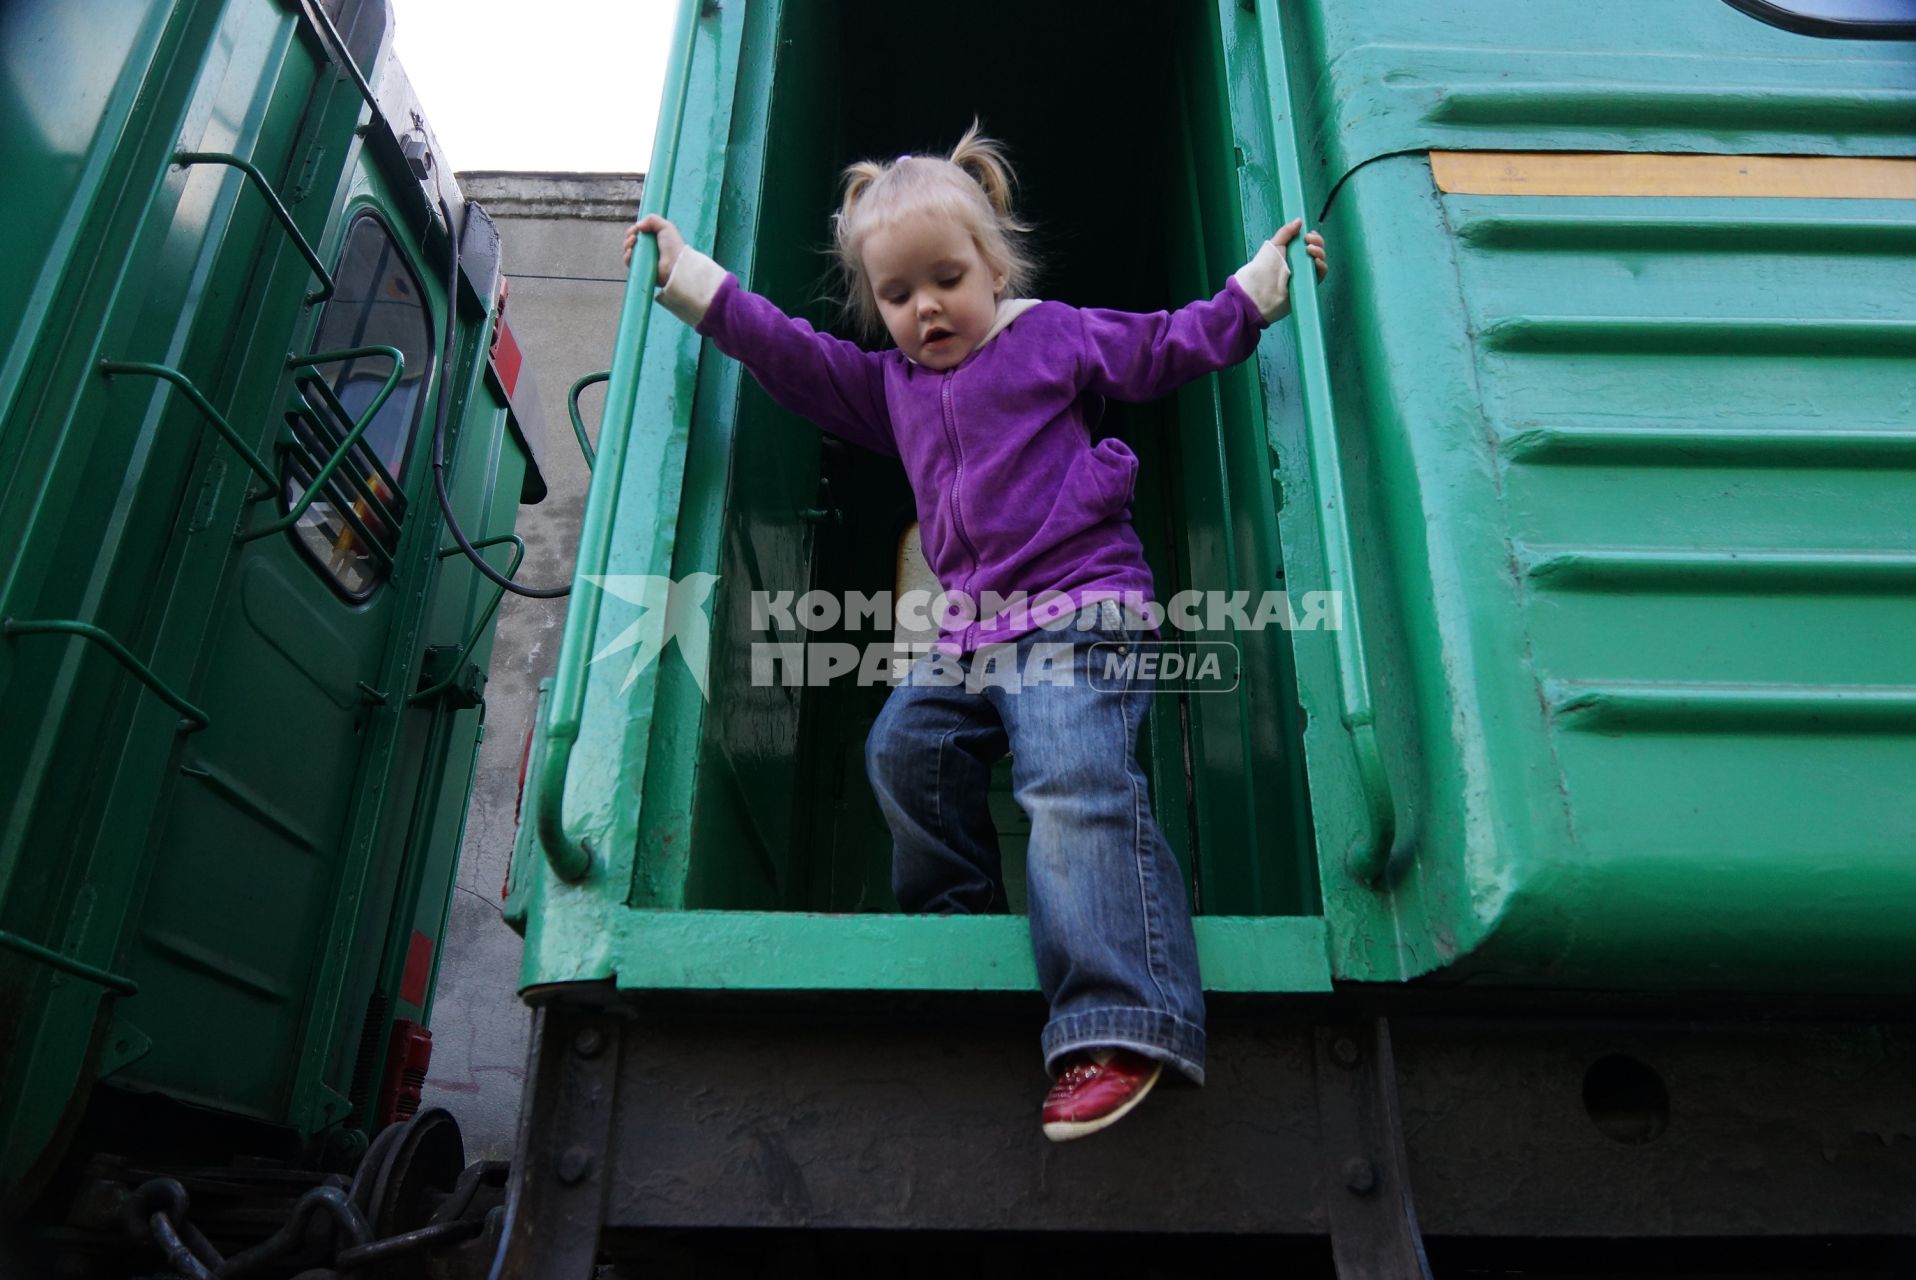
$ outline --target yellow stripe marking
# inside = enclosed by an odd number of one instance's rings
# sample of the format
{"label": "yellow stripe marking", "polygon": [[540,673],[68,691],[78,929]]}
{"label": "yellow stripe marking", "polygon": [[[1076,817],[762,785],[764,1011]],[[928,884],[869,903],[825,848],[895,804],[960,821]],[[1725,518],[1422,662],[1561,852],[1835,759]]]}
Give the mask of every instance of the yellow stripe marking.
{"label": "yellow stripe marking", "polygon": [[1445,193],[1494,195],[1835,198],[1916,200],[1916,158],[1867,158],[1804,156],[1742,156],[1703,154],[1475,152],[1432,151],[1429,155],[1436,184]]}

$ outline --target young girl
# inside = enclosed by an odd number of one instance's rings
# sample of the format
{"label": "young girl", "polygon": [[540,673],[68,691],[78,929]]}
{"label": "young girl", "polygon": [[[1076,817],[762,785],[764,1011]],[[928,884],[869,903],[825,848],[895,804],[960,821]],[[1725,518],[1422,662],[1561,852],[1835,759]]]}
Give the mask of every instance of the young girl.
{"label": "young girl", "polygon": [[[1060,1142],[1112,1125],[1145,1098],[1167,1063],[1201,1085],[1205,1066],[1204,1007],[1190,916],[1179,867],[1152,815],[1134,744],[1152,692],[1149,678],[1100,679],[1089,648],[1136,645],[1143,631],[1115,602],[1149,600],[1153,584],[1129,511],[1138,459],[1118,440],[1091,441],[1100,397],[1143,402],[1252,355],[1262,329],[1289,311],[1286,249],[1302,222],[1287,224],[1211,299],[1151,315],[1078,308],[1024,296],[1034,273],[1011,204],[1012,174],[1000,148],[973,125],[948,158],[914,155],[850,166],[834,232],[850,310],[868,336],[887,331],[896,348],[878,353],[817,331],[751,292],[655,214],[627,231],[626,262],[640,233],[657,236],[659,302],[746,367],[776,401],[839,437],[902,461],[915,495],[924,553],[945,592],[968,601],[1047,600],[1050,610],[1016,607],[947,621],[937,654],[926,654],[888,698],[866,744],[869,778],[895,839],[893,889],[906,912],[982,912],[1006,909],[998,846],[985,798],[992,765],[1010,749],[1015,796],[1031,819],[1026,877],[1036,970],[1052,1011],[1041,1045],[1055,1084],[1042,1105],[1043,1132]],[[998,679],[1007,659],[1014,673],[1048,662],[1044,680]],[[1321,236],[1304,236],[1321,279],[1328,266]]]}

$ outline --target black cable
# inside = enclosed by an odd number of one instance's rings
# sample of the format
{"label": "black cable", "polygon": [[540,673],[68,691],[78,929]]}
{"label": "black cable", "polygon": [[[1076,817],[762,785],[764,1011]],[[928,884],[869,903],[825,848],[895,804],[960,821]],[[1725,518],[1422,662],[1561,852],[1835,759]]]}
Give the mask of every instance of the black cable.
{"label": "black cable", "polygon": [[442,380],[436,412],[432,454],[435,490],[449,530],[462,552],[485,577],[505,589],[521,596],[538,599],[562,598],[570,594],[571,587],[534,588],[521,585],[488,564],[460,527],[453,510],[446,482],[444,445],[452,395],[452,375],[455,346],[459,260],[459,235],[443,195],[438,202],[446,226],[449,245],[446,287],[446,316],[442,363]]}

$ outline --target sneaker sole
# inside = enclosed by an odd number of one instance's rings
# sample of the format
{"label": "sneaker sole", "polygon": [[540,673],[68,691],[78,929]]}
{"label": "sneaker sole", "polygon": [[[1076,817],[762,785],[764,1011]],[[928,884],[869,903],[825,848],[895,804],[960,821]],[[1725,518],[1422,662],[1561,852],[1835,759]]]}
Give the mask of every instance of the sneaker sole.
{"label": "sneaker sole", "polygon": [[1045,1137],[1055,1143],[1070,1141],[1098,1132],[1118,1122],[1139,1105],[1152,1090],[1162,1074],[1164,1064],[1158,1063],[1146,1081],[1130,1099],[1107,1115],[1093,1120],[1073,1122],[1059,1121],[1046,1123],[1042,1126]]}

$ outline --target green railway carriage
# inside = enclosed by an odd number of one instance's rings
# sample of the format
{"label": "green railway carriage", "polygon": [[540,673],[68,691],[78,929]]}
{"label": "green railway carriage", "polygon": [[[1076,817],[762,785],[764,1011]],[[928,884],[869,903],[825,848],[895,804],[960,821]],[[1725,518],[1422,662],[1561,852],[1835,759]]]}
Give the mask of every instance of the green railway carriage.
{"label": "green railway carriage", "polygon": [[11,1217],[47,1186],[71,1191],[77,1163],[104,1152],[149,1169],[271,1155],[308,1169],[349,1168],[373,1132],[418,1104],[431,994],[484,713],[483,688],[499,591],[458,553],[443,507],[499,571],[513,567],[517,507],[544,496],[531,433],[530,381],[504,318],[498,237],[484,211],[463,201],[390,48],[391,18],[384,0],[9,1],[0,11],[0,236],[0,777],[0,1191]]}
{"label": "green railway carriage", "polygon": [[[1418,1275],[1420,1226],[1448,1256],[1646,1236],[1777,1266],[1908,1256],[1916,1165],[1916,789],[1916,382],[1916,19],[1895,4],[1319,0],[961,6],[754,0],[684,8],[647,199],[755,289],[808,316],[838,167],[946,141],[978,110],[1018,156],[1057,298],[1147,311],[1206,295],[1289,215],[1323,226],[1337,266],[1248,364],[1105,420],[1144,460],[1135,516],[1161,591],[1339,593],[1339,628],[1207,631],[1242,655],[1234,688],[1160,694],[1145,734],[1156,808],[1188,871],[1213,1019],[1211,1084],[1167,1097],[1081,1149],[1040,1150],[1034,977],[1022,920],[900,916],[859,748],[887,690],[845,677],[820,687],[754,677],[754,643],[891,640],[885,629],[799,633],[753,598],[893,588],[912,511],[896,464],[822,440],[651,302],[634,268],[578,561],[580,578],[708,584],[709,644],[630,664],[631,602],[589,592],[574,609],[531,757],[507,914],[526,934],[523,989],[539,1011],[506,1274],[584,1276],[595,1253],[660,1260],[690,1231],[815,1229],[867,1261],[926,1248],[899,1232],[969,1232],[940,1255],[1058,1232],[1147,1235],[1315,1240],[1345,1275]],[[998,828],[1014,864],[1021,817],[1001,787]],[[1055,1255],[1081,1266],[1096,1250],[1081,1235]]]}

